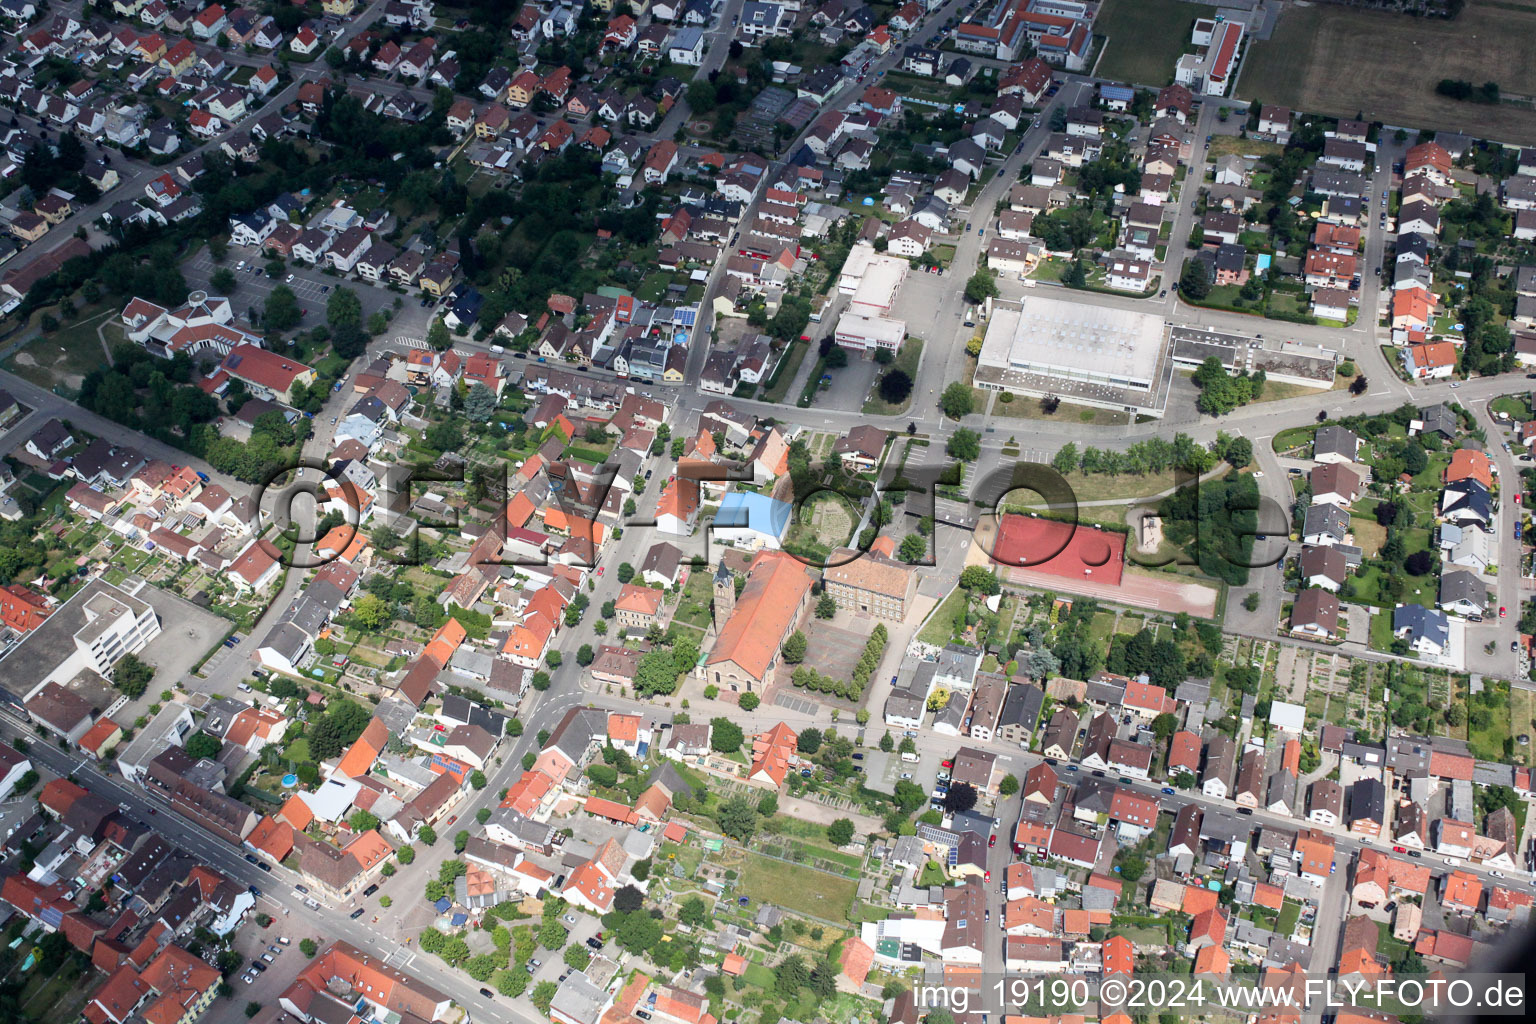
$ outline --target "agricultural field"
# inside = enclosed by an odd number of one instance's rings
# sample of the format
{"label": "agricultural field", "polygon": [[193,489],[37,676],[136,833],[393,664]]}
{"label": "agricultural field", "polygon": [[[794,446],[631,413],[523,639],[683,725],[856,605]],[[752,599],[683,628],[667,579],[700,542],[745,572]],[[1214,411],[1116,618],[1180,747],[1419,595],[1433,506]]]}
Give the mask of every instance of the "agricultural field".
{"label": "agricultural field", "polygon": [[1105,0],[1095,23],[1096,34],[1108,37],[1095,70],[1098,76],[1136,84],[1160,87],[1172,81],[1174,65],[1180,55],[1188,48],[1192,26],[1197,17],[1210,15],[1210,8],[1180,0]]}
{"label": "agricultural field", "polygon": [[[1529,59],[1529,41],[1536,37],[1536,3],[1531,0],[1470,0],[1457,19],[1448,21],[1328,5],[1287,6],[1271,38],[1251,44],[1235,91],[1243,99],[1350,118],[1361,112],[1366,119],[1411,127],[1452,130],[1513,143],[1536,143],[1536,109],[1511,104],[1487,105],[1456,101],[1436,95],[1434,88],[1441,79],[1467,80],[1478,86],[1492,79],[1505,95],[1536,95],[1536,63]],[[1160,5],[1136,3],[1138,13]]]}

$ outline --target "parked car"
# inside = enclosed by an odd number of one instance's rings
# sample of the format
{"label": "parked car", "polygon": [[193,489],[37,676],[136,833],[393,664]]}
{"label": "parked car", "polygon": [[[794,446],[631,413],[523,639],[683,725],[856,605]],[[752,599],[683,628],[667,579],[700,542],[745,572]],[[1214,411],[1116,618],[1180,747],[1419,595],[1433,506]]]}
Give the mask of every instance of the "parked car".
{"label": "parked car", "polygon": [[362,895],[366,897],[370,896],[377,892],[379,888],[379,884],[371,884],[363,891]]}
{"label": "parked car", "polygon": [[366,912],[364,908],[359,907],[350,914],[349,917],[354,920],[358,919]]}

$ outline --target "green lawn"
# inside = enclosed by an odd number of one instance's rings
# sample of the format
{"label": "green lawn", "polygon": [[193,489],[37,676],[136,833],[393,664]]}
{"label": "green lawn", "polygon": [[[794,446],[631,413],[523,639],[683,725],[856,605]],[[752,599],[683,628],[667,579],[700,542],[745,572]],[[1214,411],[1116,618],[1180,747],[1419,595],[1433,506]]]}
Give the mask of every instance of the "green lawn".
{"label": "green lawn", "polygon": [[1280,935],[1288,936],[1293,933],[1301,912],[1301,904],[1291,900],[1284,900],[1278,921],[1277,930]]}
{"label": "green lawn", "polygon": [[942,647],[951,641],[954,631],[955,624],[962,619],[967,600],[966,592],[957,588],[935,609],[917,635],[920,641]]}
{"label": "green lawn", "polygon": [[748,853],[737,888],[739,892],[755,901],[770,903],[788,910],[831,921],[840,921],[846,918],[857,889],[855,880],[812,869],[800,864],[792,864]]}
{"label": "green lawn", "polygon": [[1391,623],[1392,614],[1390,609],[1376,613],[1372,616],[1370,622],[1369,642],[1372,649],[1382,651],[1389,651],[1393,640]]}
{"label": "green lawn", "polygon": [[[916,382],[923,346],[922,339],[909,337],[902,344],[894,361],[887,370],[900,370],[906,373],[911,381]],[[861,410],[867,415],[895,415],[905,412],[911,404],[912,392],[905,400],[894,404],[886,402],[881,398],[877,387]]]}
{"label": "green lawn", "polygon": [[796,340],[781,358],[768,383],[766,392],[762,397],[763,401],[777,403],[783,400],[811,343]]}

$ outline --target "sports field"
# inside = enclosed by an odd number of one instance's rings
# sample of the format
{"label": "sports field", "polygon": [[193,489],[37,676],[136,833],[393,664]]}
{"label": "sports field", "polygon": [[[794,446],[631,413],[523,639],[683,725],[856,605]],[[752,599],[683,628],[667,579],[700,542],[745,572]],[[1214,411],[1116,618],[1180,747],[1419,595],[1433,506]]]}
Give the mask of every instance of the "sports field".
{"label": "sports field", "polygon": [[1105,602],[1147,608],[1170,614],[1185,612],[1198,617],[1215,618],[1218,593],[1215,587],[1196,582],[1185,576],[1129,568],[1124,571],[1119,583],[1113,584],[1090,578],[1070,580],[1034,569],[1012,568],[1003,570],[1012,584],[1043,590],[1067,592],[1095,598]]}
{"label": "sports field", "polygon": [[1158,87],[1171,83],[1176,60],[1189,47],[1193,23],[1198,16],[1211,16],[1213,9],[1208,6],[1176,0],[1105,0],[1093,27],[1096,34],[1108,37],[1095,71],[1102,78]]}
{"label": "sports field", "polygon": [[1301,7],[1287,5],[1271,39],[1250,45],[1235,92],[1242,99],[1290,106],[1295,109],[1351,117],[1362,111],[1366,119],[1407,127],[1455,131],[1505,142],[1536,143],[1536,109],[1509,103],[1483,105],[1449,100],[1434,93],[1435,85],[1443,78],[1466,80],[1478,86],[1492,79],[1506,96],[1536,97],[1536,62],[1531,59],[1532,40],[1536,40],[1536,0],[1470,0],[1457,20],[1448,21],[1328,5]]}

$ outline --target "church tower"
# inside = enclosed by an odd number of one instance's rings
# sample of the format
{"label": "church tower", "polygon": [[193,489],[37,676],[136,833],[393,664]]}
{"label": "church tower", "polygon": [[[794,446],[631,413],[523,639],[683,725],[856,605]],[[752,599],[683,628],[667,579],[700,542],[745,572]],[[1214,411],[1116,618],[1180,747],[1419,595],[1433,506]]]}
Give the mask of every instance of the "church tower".
{"label": "church tower", "polygon": [[736,597],[735,574],[721,562],[715,573],[713,580],[713,613],[717,632],[722,629],[734,609]]}

